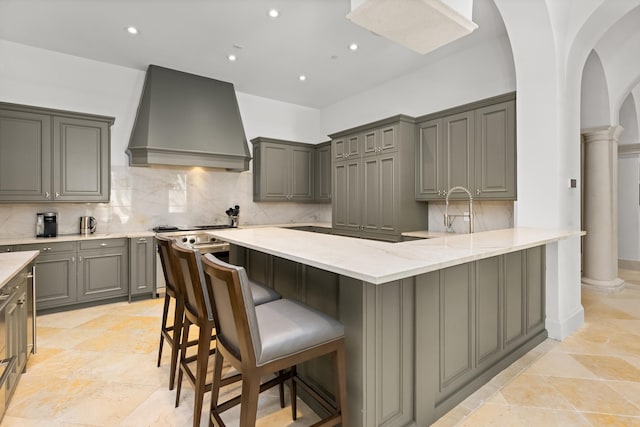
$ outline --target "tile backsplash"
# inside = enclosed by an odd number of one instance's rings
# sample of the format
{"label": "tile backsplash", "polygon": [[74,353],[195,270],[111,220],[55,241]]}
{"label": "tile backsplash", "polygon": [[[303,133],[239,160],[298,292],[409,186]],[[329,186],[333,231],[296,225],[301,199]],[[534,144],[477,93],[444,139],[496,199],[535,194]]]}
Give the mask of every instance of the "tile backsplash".
{"label": "tile backsplash", "polygon": [[35,235],[36,212],[58,212],[58,234],[77,234],[79,230],[79,217],[88,215],[96,217],[98,224],[97,233],[131,232],[148,230],[159,225],[195,225],[228,223],[228,218],[225,212],[229,207],[240,205],[240,225],[310,222],[331,222],[331,204],[281,203],[276,202],[254,203],[252,193],[252,175],[251,171],[238,173],[198,168],[145,168],[122,166],[111,166],[111,201],[107,203],[31,203],[0,204],[0,238],[31,237]]}

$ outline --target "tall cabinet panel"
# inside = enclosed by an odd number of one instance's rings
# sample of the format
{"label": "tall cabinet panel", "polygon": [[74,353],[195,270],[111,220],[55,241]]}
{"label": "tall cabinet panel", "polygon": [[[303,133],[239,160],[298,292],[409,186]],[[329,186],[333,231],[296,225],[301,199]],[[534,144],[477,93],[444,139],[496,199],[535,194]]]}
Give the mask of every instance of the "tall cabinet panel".
{"label": "tall cabinet panel", "polygon": [[509,101],[476,110],[476,151],[475,155],[476,167],[475,185],[476,195],[485,198],[495,198],[514,199],[516,194],[515,181],[515,165],[516,161],[515,144],[515,101]]}
{"label": "tall cabinet panel", "polygon": [[446,165],[446,157],[444,140],[442,135],[443,119],[435,119],[417,125],[418,134],[416,154],[416,199],[427,199],[442,197],[442,190],[447,187],[445,183],[446,175],[445,171]]}
{"label": "tall cabinet panel", "polygon": [[331,152],[331,141],[316,145],[315,150],[315,174],[314,178],[315,182],[315,200],[319,202],[331,202],[332,196],[332,180],[331,178],[332,174],[331,163],[332,159]]}
{"label": "tall cabinet panel", "polygon": [[[475,152],[475,128],[474,123],[475,121],[473,112],[466,112],[444,118],[444,134],[445,148],[447,153],[446,172],[446,178],[447,186],[446,190],[455,186],[461,186],[470,189],[473,187],[475,172],[474,156]],[[461,197],[461,194],[452,194],[451,198]]]}
{"label": "tall cabinet panel", "polygon": [[0,109],[0,201],[46,201],[50,199],[51,183],[51,117],[47,115],[18,111],[4,110]]}
{"label": "tall cabinet panel", "polygon": [[54,117],[53,158],[53,177],[56,201],[109,201],[110,162],[109,131],[107,123],[103,122],[63,117]]}

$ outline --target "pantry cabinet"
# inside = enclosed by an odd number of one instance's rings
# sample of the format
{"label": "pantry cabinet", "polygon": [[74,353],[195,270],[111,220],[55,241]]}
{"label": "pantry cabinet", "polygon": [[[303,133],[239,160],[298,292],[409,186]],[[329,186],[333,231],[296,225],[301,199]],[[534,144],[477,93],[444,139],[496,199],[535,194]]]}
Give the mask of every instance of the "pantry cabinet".
{"label": "pantry cabinet", "polygon": [[4,103],[0,103],[0,187],[0,202],[109,202],[110,192],[110,126],[114,123],[114,118]]}
{"label": "pantry cabinet", "polygon": [[427,228],[427,213],[425,204],[416,203],[412,194],[414,183],[414,121],[409,116],[398,115],[390,118],[331,135],[333,146],[333,192],[332,203],[333,211],[332,220],[333,232],[337,234],[391,241],[399,241],[401,232]]}
{"label": "pantry cabinet", "polygon": [[156,289],[156,279],[155,275],[156,267],[156,260],[155,239],[152,237],[129,238],[129,252],[130,256],[129,275],[129,289],[130,287],[129,299],[135,296],[150,294],[155,297]]}
{"label": "pantry cabinet", "polygon": [[[448,190],[456,185],[469,189],[475,199],[484,200],[516,200],[516,149],[515,126],[515,97],[513,93],[416,119],[416,180],[415,184],[416,200],[443,200]],[[452,193],[451,199],[466,198],[463,193]]]}

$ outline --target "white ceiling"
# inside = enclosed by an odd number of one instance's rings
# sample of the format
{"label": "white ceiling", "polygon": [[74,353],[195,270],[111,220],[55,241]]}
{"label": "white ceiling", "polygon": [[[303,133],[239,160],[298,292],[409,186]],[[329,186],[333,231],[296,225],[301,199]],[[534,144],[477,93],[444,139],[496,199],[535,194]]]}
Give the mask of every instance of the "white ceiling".
{"label": "white ceiling", "polygon": [[[345,16],[350,12],[350,0],[0,0],[0,39],[1,39],[146,71],[148,64],[155,64],[234,83],[237,91],[315,108],[323,107],[409,72],[429,65],[443,56],[504,33],[504,26],[492,0],[475,0],[473,18],[480,28],[470,35],[425,55],[421,55],[367,31],[348,21]],[[124,30],[129,25],[135,25],[141,33],[133,37]],[[268,18],[267,11],[272,7],[280,10],[280,18]],[[347,48],[352,41],[361,47],[353,53]],[[239,58],[233,64],[226,59],[232,52]],[[308,77],[303,83],[297,79],[301,73]]]}

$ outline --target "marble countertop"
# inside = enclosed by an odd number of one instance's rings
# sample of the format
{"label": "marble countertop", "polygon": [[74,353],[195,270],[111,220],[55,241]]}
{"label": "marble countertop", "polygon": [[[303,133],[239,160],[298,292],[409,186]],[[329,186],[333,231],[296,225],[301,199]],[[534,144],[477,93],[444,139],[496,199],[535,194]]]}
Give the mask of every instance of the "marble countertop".
{"label": "marble countertop", "polygon": [[38,256],[39,251],[22,251],[20,252],[0,253],[0,288],[4,287],[13,277]]}
{"label": "marble countertop", "polygon": [[155,236],[155,232],[151,231],[145,231],[141,232],[125,232],[101,234],[100,233],[84,235],[80,234],[60,235],[56,237],[49,238],[39,237],[26,237],[8,238],[0,239],[0,245],[15,245],[39,243],[45,242],[50,243],[73,241],[91,240],[117,238],[130,238],[151,237]]}
{"label": "marble countertop", "polygon": [[471,234],[446,234],[441,237],[395,243],[391,243],[326,234],[300,231],[274,227],[212,230],[206,233],[231,243],[375,284],[380,284],[437,270],[452,266],[584,235],[582,231],[552,230],[528,228],[516,228],[490,231]]}

